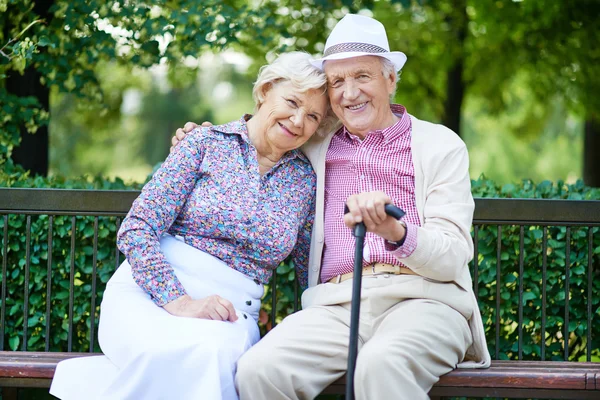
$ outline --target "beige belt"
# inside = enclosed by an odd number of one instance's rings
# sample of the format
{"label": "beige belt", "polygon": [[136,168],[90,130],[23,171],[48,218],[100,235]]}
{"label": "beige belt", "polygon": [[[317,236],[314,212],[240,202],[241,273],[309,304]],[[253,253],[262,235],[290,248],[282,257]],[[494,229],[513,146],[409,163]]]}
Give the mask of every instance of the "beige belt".
{"label": "beige belt", "polygon": [[[402,274],[415,275],[419,275],[414,272],[408,268],[390,264],[384,263],[372,263],[362,269],[362,276],[374,276],[387,274],[398,275]],[[333,277],[326,282],[330,283],[340,283],[353,277],[353,272],[343,274],[339,275]]]}

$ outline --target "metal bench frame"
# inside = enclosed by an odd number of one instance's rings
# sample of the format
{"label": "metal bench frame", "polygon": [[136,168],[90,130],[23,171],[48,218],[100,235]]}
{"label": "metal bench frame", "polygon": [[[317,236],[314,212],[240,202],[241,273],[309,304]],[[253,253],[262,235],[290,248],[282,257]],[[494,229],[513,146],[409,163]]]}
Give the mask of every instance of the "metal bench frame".
{"label": "metal bench frame", "polygon": [[[568,362],[568,335],[565,335],[565,362],[546,361],[543,345],[541,361],[522,361],[522,300],[518,311],[519,319],[518,361],[498,361],[500,316],[496,312],[496,347],[491,368],[483,370],[456,370],[442,377],[429,394],[434,399],[450,396],[573,399],[600,399],[600,363],[590,363],[593,315],[591,300],[587,306],[587,362]],[[475,259],[478,260],[478,238],[480,225],[496,225],[499,239],[504,225],[520,225],[519,299],[523,294],[523,249],[524,227],[535,225],[544,228],[544,241],[541,251],[546,252],[546,231],[549,226],[566,226],[567,241],[570,237],[572,227],[588,227],[588,260],[592,260],[593,228],[600,226],[600,201],[521,199],[476,199],[474,222]],[[7,223],[9,214],[27,215],[27,247],[29,243],[31,217],[37,215],[71,215],[74,229],[76,216],[96,216],[95,244],[97,244],[97,218],[105,216],[117,217],[117,227],[140,192],[124,191],[0,188],[0,218],[4,219],[2,254],[7,252]],[[71,352],[71,335],[69,335],[68,353],[48,352],[49,339],[46,335],[46,352],[28,352],[24,340],[23,351],[3,351],[6,314],[5,306],[7,273],[7,259],[2,257],[2,293],[0,341],[0,385],[3,389],[3,398],[7,400],[16,399],[18,387],[49,387],[57,363],[61,360],[91,354]],[[346,381],[342,378],[326,389],[324,393],[343,394]],[[592,295],[592,280],[594,265],[588,261],[587,271],[588,283],[588,300]],[[501,240],[497,241],[497,278],[500,282]],[[545,328],[546,289],[544,285],[542,303],[542,333]],[[276,295],[273,291],[271,322],[275,326]],[[95,328],[92,321],[90,340],[90,352],[94,352]],[[569,247],[567,246],[566,285],[565,291],[568,295]],[[478,282],[479,264],[475,261],[473,266],[474,281]],[[72,307],[73,301],[71,289],[69,324],[72,331],[73,322]],[[565,330],[568,330],[568,296],[565,305]],[[496,306],[500,308],[500,285],[496,285]],[[544,255],[542,268],[544,282],[546,278],[546,258]],[[92,291],[92,309],[95,309],[95,280]],[[296,286],[294,310],[298,310],[298,291]],[[115,246],[115,264],[119,264],[120,255]],[[277,277],[275,273],[271,286],[277,286]],[[24,324],[24,337],[27,337],[27,324]],[[28,299],[28,289],[26,284],[24,297]],[[50,277],[51,260],[48,261],[48,273]],[[74,252],[74,237],[70,249]],[[28,272],[29,263],[27,259],[25,267]],[[51,313],[48,304],[47,317]],[[474,292],[478,295],[477,284]],[[52,244],[49,238],[49,249]]]}

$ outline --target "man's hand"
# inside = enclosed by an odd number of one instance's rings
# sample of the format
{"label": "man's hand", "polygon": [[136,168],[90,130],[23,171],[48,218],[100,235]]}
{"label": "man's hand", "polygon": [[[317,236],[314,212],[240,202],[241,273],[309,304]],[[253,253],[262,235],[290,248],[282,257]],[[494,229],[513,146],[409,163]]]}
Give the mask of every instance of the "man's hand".
{"label": "man's hand", "polygon": [[164,305],[163,308],[172,315],[193,318],[199,318],[234,322],[238,319],[233,304],[229,301],[217,295],[213,295],[202,299],[193,300],[189,295],[184,295]]}
{"label": "man's hand", "polygon": [[385,239],[394,242],[402,240],[406,234],[406,230],[402,224],[393,217],[386,214],[385,209],[385,205],[393,202],[384,192],[378,191],[372,192],[365,192],[349,196],[346,203],[350,212],[344,215],[344,224],[350,228],[363,221],[368,231],[372,232]]}
{"label": "man's hand", "polygon": [[[171,141],[172,145],[170,148],[170,152],[172,152],[179,142],[183,140],[187,134],[199,126],[193,122],[187,122],[184,127],[176,130],[175,136],[173,136]],[[208,127],[214,125],[210,122],[206,121],[200,126],[204,127]]]}

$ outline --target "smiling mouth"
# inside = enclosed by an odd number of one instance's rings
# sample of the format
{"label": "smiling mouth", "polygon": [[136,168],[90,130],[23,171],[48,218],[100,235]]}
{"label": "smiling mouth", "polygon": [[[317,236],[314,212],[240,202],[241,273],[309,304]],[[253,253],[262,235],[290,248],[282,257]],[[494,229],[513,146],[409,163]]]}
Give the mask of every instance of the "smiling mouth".
{"label": "smiling mouth", "polygon": [[287,133],[294,136],[298,136],[300,135],[296,134],[288,129],[288,128],[283,125],[284,124],[278,123],[281,128]]}
{"label": "smiling mouth", "polygon": [[350,106],[345,107],[348,108],[350,110],[357,110],[361,108],[367,104],[367,102],[364,102],[356,105]]}

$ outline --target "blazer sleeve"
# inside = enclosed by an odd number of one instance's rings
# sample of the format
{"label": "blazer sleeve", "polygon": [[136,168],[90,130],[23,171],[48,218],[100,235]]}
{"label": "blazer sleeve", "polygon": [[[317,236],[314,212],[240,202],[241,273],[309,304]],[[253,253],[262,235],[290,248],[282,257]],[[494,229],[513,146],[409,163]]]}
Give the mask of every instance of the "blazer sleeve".
{"label": "blazer sleeve", "polygon": [[468,153],[465,144],[460,141],[460,145],[452,147],[443,154],[430,155],[428,160],[431,165],[428,169],[431,176],[425,186],[425,201],[423,211],[423,225],[417,228],[417,246],[409,257],[399,259],[405,265],[424,277],[445,282],[456,281],[473,257],[473,244],[470,232],[474,209],[474,202],[471,192]]}

